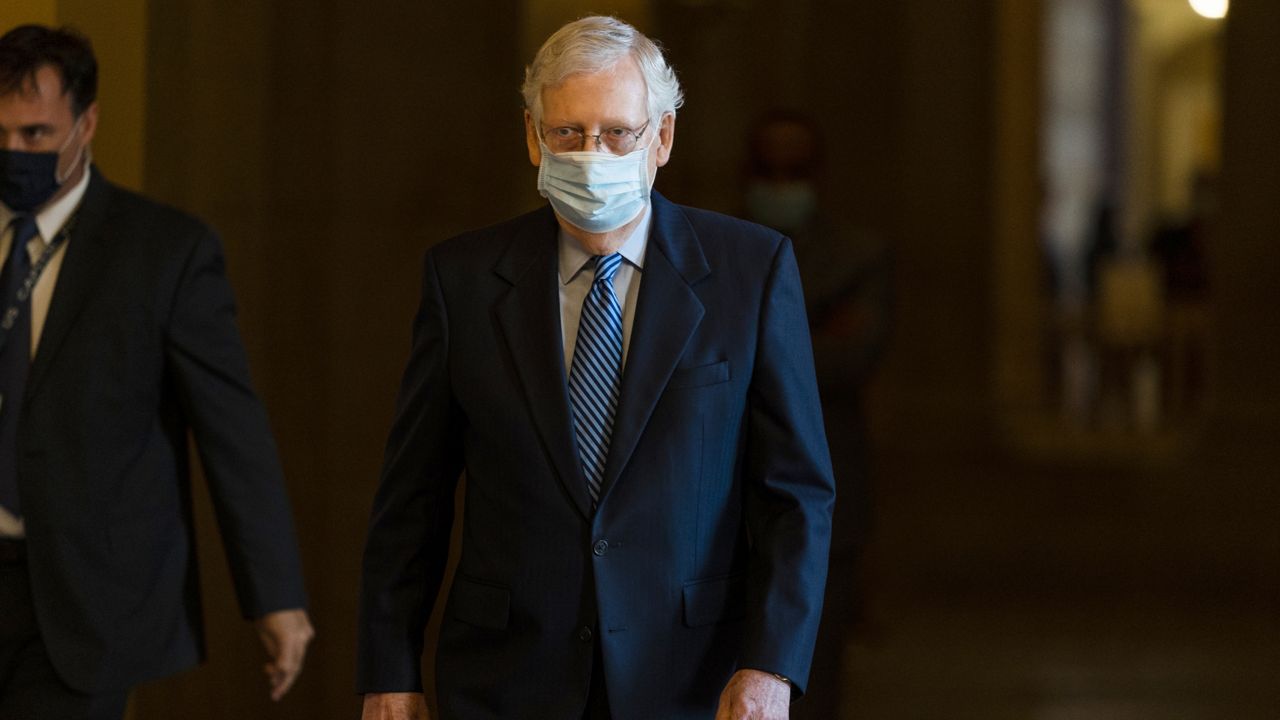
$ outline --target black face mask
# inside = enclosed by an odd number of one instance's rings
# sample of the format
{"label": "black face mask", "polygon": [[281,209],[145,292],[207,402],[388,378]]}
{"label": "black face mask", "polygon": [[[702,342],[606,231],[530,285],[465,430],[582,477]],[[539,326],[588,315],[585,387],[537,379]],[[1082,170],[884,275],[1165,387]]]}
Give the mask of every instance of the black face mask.
{"label": "black face mask", "polygon": [[0,200],[13,211],[27,213],[44,204],[57,192],[61,185],[57,177],[58,152],[30,152],[2,149],[0,153]]}
{"label": "black face mask", "polygon": [[81,125],[78,118],[71,132],[58,151],[42,152],[31,152],[0,149],[0,201],[12,210],[21,213],[28,213],[46,203],[59,189],[71,174],[75,166],[68,172],[66,177],[58,177],[57,166],[60,155],[77,135]]}

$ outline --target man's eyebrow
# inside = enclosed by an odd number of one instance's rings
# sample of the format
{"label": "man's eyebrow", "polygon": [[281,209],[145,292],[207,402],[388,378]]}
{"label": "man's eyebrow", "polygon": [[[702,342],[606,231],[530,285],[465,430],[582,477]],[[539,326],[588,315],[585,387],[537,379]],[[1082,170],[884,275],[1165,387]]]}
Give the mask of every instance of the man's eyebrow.
{"label": "man's eyebrow", "polygon": [[6,127],[4,124],[0,123],[0,132],[21,132],[40,127],[48,126],[41,123],[32,123],[17,125],[11,128]]}
{"label": "man's eyebrow", "polygon": [[[631,121],[620,118],[613,118],[601,122],[599,126],[603,129],[622,128],[637,128],[644,124],[643,119],[640,123],[636,124]],[[544,128],[566,127],[583,128],[585,125],[579,122],[550,122],[544,118],[543,123]]]}

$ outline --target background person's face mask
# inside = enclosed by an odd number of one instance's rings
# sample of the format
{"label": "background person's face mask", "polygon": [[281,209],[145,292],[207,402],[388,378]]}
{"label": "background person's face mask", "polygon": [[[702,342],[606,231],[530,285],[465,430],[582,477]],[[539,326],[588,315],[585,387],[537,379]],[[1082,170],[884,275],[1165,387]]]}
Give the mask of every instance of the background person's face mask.
{"label": "background person's face mask", "polygon": [[812,185],[805,181],[778,182],[754,181],[747,188],[746,208],[751,220],[783,232],[794,232],[805,228],[815,215],[817,208],[817,196]]}
{"label": "background person's face mask", "polygon": [[538,177],[538,192],[548,200],[559,215],[574,226],[591,233],[603,233],[618,229],[637,217],[649,201],[651,185],[648,166],[648,153],[653,141],[648,145],[621,157],[605,152],[582,151],[554,154],[541,142],[541,159]]}
{"label": "background person's face mask", "polygon": [[[55,194],[74,171],[81,159],[71,165],[65,176],[59,177],[57,169],[59,158],[74,138],[78,135],[81,122],[78,118],[72,131],[57,151],[34,152],[0,149],[0,201],[13,211],[27,213],[44,204]],[[81,155],[86,150],[82,146]]]}

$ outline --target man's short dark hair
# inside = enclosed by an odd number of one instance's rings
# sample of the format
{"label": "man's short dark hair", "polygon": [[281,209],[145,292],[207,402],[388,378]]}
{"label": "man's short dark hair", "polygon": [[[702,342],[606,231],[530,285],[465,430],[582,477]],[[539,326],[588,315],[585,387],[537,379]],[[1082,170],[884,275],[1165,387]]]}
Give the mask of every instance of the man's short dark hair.
{"label": "man's short dark hair", "polygon": [[72,114],[77,118],[96,100],[98,67],[90,41],[85,36],[71,28],[51,28],[41,25],[29,24],[14,28],[0,37],[0,96],[23,90],[28,83],[33,83],[38,70],[46,65],[52,66],[61,76],[64,94],[70,94]]}

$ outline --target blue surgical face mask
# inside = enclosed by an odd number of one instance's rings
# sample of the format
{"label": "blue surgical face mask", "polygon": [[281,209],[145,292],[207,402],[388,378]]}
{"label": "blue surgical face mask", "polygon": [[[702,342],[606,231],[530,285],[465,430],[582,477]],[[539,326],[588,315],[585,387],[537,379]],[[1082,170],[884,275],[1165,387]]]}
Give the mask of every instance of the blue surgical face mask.
{"label": "blue surgical face mask", "polygon": [[53,197],[72,173],[80,160],[73,164],[65,176],[59,177],[57,166],[61,154],[77,134],[80,124],[79,119],[62,147],[56,151],[42,152],[31,152],[0,149],[0,201],[12,210],[21,213],[30,212],[44,204]]}
{"label": "blue surgical face mask", "polygon": [[812,219],[817,208],[817,197],[812,185],[805,181],[777,182],[755,181],[748,186],[746,201],[748,214],[752,220],[784,232],[795,232],[804,228]]}
{"label": "blue surgical face mask", "polygon": [[649,144],[620,157],[606,152],[568,152],[554,154],[542,143],[538,179],[538,192],[549,201],[558,214],[571,224],[590,233],[603,233],[618,229],[637,217],[649,202],[651,183],[648,166]]}

